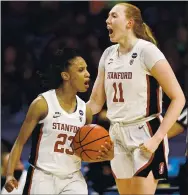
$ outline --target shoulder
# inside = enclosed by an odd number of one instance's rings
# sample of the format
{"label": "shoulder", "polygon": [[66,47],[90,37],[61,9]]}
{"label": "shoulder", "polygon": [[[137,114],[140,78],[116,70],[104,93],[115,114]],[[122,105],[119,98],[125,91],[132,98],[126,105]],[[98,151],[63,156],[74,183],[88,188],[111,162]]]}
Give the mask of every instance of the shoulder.
{"label": "shoulder", "polygon": [[118,48],[118,44],[116,44],[111,46],[110,46],[105,49],[103,53],[103,55],[107,56],[113,52]]}
{"label": "shoulder", "polygon": [[45,99],[42,95],[39,95],[38,97],[34,99],[30,106],[31,109],[37,109],[39,111],[44,111],[48,110],[48,105]]}
{"label": "shoulder", "polygon": [[154,44],[148,41],[141,39],[140,38],[140,42],[139,45],[140,49],[143,54],[146,53],[150,53],[151,54],[156,51],[160,51],[158,47]]}
{"label": "shoulder", "polygon": [[38,120],[38,121],[45,117],[47,115],[48,111],[48,105],[46,101],[42,96],[38,96],[38,97],[34,99],[32,103],[30,104],[29,109],[27,113],[25,121],[28,122],[30,122],[34,120]]}
{"label": "shoulder", "polygon": [[142,51],[148,50],[147,49],[152,47],[156,48],[158,47],[154,44],[148,41],[141,39],[139,41],[139,47],[141,50]]}

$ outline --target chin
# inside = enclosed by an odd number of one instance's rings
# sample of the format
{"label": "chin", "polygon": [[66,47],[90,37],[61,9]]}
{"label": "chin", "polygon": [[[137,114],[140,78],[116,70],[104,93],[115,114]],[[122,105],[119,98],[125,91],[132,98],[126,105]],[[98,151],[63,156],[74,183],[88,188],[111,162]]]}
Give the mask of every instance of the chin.
{"label": "chin", "polygon": [[113,43],[117,43],[117,40],[114,38],[110,38],[110,41]]}
{"label": "chin", "polygon": [[83,93],[81,92],[85,92],[89,89],[81,89],[77,91],[79,92]]}

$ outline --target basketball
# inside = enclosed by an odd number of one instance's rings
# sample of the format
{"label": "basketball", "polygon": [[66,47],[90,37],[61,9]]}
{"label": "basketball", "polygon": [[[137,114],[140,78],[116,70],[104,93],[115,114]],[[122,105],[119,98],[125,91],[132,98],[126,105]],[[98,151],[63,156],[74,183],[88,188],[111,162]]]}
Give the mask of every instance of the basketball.
{"label": "basketball", "polygon": [[74,138],[72,143],[72,147],[76,155],[82,159],[82,161],[87,162],[91,161],[92,160],[96,160],[100,153],[98,152],[101,148],[101,145],[105,145],[105,142],[110,140],[109,134],[107,130],[101,126],[94,124],[90,124],[82,127],[76,134]]}

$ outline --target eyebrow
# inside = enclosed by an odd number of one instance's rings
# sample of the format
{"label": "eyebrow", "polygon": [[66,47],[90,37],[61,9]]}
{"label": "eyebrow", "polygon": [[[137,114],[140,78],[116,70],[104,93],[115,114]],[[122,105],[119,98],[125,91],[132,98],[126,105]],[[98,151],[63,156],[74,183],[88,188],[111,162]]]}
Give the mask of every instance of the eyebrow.
{"label": "eyebrow", "polygon": [[112,12],[108,13],[108,17],[109,15],[118,14],[116,12]]}
{"label": "eyebrow", "polygon": [[85,65],[79,65],[78,68],[85,68],[86,67],[87,68],[89,66]]}

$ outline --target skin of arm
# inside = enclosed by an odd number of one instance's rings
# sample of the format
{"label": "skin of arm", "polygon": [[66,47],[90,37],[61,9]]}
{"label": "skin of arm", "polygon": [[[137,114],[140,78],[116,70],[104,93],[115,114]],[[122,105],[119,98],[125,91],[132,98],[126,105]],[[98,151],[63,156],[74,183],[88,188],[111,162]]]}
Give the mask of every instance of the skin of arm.
{"label": "skin of arm", "polygon": [[89,106],[87,104],[86,106],[86,124],[91,124],[92,122],[93,117],[92,112]]}
{"label": "skin of arm", "polygon": [[165,136],[176,121],[180,114],[185,104],[185,97],[181,88],[168,62],[164,59],[165,60],[159,60],[151,70],[151,72],[152,76],[156,79],[163,90],[171,100],[171,102],[169,106],[162,122],[159,128],[155,134],[154,137],[160,142]]}
{"label": "skin of arm", "polygon": [[23,148],[24,145],[30,136],[38,122],[43,119],[47,115],[48,111],[48,107],[46,102],[43,98],[39,96],[32,102],[30,106],[25,119],[23,123],[18,136],[11,151],[8,163],[7,172],[7,177],[15,175],[14,174],[15,167],[21,156],[21,155]]}
{"label": "skin of arm", "polygon": [[104,83],[105,73],[103,68],[99,68],[98,70],[98,74],[92,90],[92,91],[89,101],[88,100],[87,105],[91,110],[93,115],[94,115],[100,112],[102,109],[106,99],[105,91],[104,87]]}

